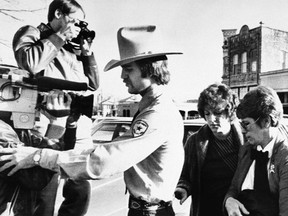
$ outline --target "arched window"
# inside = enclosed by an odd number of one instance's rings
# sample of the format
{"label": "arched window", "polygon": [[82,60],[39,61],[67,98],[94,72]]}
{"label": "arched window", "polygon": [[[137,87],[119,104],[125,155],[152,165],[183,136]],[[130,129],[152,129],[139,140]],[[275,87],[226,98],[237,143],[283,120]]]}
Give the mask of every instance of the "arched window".
{"label": "arched window", "polygon": [[123,117],[130,117],[130,110],[128,109],[124,109],[123,112]]}

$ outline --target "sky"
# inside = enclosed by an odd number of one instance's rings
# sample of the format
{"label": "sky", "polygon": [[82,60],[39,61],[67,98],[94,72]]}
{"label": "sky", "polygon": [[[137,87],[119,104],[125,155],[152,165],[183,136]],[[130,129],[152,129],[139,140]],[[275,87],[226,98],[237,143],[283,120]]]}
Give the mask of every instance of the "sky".
{"label": "sky", "polygon": [[[168,56],[171,80],[167,88],[172,97],[177,101],[181,101],[198,98],[200,92],[210,84],[221,81],[223,66],[222,53],[223,38],[222,29],[237,29],[237,34],[243,25],[247,25],[250,29],[258,27],[261,20],[267,27],[288,31],[288,0],[282,0],[160,0],[78,0],[86,12],[86,19],[89,29],[96,31],[96,37],[92,46],[100,72],[100,90],[104,96],[114,96],[121,99],[128,96],[127,89],[120,78],[121,66],[107,72],[103,72],[105,65],[112,59],[119,59],[119,55],[116,34],[119,28],[125,26],[146,25],[151,24],[156,26],[163,36],[163,41],[168,51],[181,51],[183,55]],[[44,9],[34,13],[23,13],[21,22],[13,20],[9,17],[0,14],[0,25],[2,29],[0,36],[0,43],[3,38],[9,42],[19,27],[28,24],[36,26],[41,22],[47,23],[47,6],[51,2],[47,0],[37,0],[37,5],[35,0],[14,0],[17,9],[35,8],[35,7]],[[12,48],[0,44],[0,56],[4,63],[16,64],[13,58]],[[9,7],[8,0],[1,0],[0,8]]]}

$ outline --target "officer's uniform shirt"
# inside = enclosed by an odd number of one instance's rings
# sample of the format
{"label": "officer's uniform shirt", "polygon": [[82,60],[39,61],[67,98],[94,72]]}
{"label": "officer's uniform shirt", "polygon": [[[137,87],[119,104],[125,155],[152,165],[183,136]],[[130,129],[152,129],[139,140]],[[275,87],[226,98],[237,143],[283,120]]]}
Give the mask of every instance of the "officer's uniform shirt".
{"label": "officer's uniform shirt", "polygon": [[182,141],[183,135],[183,122],[180,113],[170,97],[163,93],[159,85],[145,94],[140,102],[139,107],[140,112],[134,121],[130,129],[116,141],[101,145],[97,145],[93,148],[85,150],[72,150],[65,152],[59,152],[48,149],[43,149],[40,165],[45,168],[57,169],[59,165],[63,175],[78,179],[97,179],[110,176],[120,172],[124,172],[124,179],[128,190],[131,195],[137,198],[150,202],[168,201],[172,200],[175,188],[179,179],[183,164],[184,158],[184,154]]}

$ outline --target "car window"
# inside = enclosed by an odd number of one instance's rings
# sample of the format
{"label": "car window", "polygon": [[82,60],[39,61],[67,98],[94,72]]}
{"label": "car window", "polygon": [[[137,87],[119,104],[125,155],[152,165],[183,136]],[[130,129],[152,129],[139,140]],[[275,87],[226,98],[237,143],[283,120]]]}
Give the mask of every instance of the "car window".
{"label": "car window", "polygon": [[[125,119],[125,121],[117,120],[119,121],[109,120],[104,120],[96,122],[92,130],[92,137],[93,141],[95,144],[99,144],[109,142],[120,136],[121,136],[130,129],[131,125],[132,117],[131,120],[129,120]],[[184,121],[184,130],[183,143],[184,145],[189,136],[193,134],[197,131],[198,131],[201,126],[204,125],[205,121],[201,119],[195,119],[191,120],[188,120]]]}
{"label": "car window", "polygon": [[108,142],[113,140],[119,136],[122,136],[125,132],[129,130],[130,126],[130,124],[126,123],[106,123],[99,127],[99,128],[92,136],[93,142],[96,143],[101,143]]}
{"label": "car window", "polygon": [[200,129],[201,125],[186,125],[185,124],[184,129],[183,144],[185,144],[188,138]]}

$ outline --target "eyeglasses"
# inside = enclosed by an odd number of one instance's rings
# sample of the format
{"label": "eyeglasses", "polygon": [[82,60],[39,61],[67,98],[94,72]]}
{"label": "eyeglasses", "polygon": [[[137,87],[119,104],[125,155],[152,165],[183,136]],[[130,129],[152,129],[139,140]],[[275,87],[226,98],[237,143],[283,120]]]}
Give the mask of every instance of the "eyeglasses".
{"label": "eyeglasses", "polygon": [[253,123],[247,122],[239,121],[242,128],[246,131],[247,131],[250,126],[257,123],[257,122],[260,118],[259,116]]}

